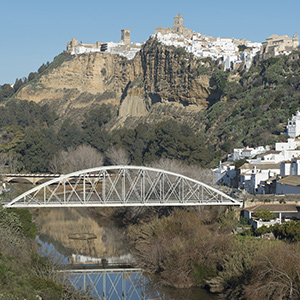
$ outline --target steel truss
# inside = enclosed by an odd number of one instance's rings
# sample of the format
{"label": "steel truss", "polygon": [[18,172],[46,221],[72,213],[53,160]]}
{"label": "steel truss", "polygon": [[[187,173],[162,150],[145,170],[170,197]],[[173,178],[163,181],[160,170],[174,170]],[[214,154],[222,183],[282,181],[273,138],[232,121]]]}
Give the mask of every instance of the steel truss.
{"label": "steel truss", "polygon": [[[103,300],[143,300],[154,299],[146,291],[146,282],[141,269],[87,269],[83,270],[72,270],[60,271],[68,282],[77,289],[81,289],[84,291],[89,291],[95,298]],[[156,296],[155,299],[159,299]]]}
{"label": "steel truss", "polygon": [[171,172],[147,167],[129,166],[107,166],[79,171],[64,175],[42,184],[24,193],[5,205],[7,207],[57,207],[100,206],[104,207],[123,206],[183,206],[206,205],[235,205],[242,206],[239,201],[230,197],[222,192],[201,182],[185,176]]}

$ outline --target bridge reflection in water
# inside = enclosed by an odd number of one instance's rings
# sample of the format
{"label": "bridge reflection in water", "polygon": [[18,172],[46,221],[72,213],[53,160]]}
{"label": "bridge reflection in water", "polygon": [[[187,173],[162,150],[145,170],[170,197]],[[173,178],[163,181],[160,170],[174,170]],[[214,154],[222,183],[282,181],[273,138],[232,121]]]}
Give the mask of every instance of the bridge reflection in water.
{"label": "bridge reflection in water", "polygon": [[81,289],[84,291],[89,291],[92,295],[98,299],[105,300],[139,300],[162,299],[156,291],[154,295],[147,290],[147,279],[142,274],[142,270],[137,268],[117,268],[105,269],[97,267],[85,268],[84,267],[80,269],[59,270],[59,272],[63,273],[65,278],[77,289]]}

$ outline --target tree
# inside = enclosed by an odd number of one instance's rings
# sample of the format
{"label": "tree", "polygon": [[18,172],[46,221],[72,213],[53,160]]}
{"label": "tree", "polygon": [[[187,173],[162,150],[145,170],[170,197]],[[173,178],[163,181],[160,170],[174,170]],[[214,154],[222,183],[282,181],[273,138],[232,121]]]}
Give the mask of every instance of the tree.
{"label": "tree", "polygon": [[65,150],[72,148],[76,148],[77,147],[82,143],[83,137],[82,133],[78,125],[70,120],[71,119],[66,119],[61,126],[57,134],[58,140],[62,148]]}
{"label": "tree", "polygon": [[56,173],[64,172],[62,173],[68,173],[85,169],[99,167],[103,165],[103,155],[93,147],[83,144],[75,149],[71,148],[66,151],[61,151],[58,156],[54,156],[49,165],[49,168]]}
{"label": "tree", "polygon": [[286,222],[282,224],[276,224],[272,227],[272,231],[276,237],[280,239],[284,239],[288,240],[292,242],[299,242],[300,240],[300,222],[298,222],[291,220],[293,221]]}
{"label": "tree", "polygon": [[206,169],[201,167],[198,165],[189,165],[185,162],[177,160],[173,160],[164,158],[162,158],[150,164],[151,167],[165,170],[180,174],[194,179],[207,184],[211,186],[216,186],[213,173],[210,169]]}
{"label": "tree", "polygon": [[264,221],[270,221],[271,219],[275,219],[276,217],[274,213],[270,212],[270,210],[266,209],[259,209],[253,213],[253,217],[255,217],[259,219],[262,219]]}
{"label": "tree", "polygon": [[11,97],[14,93],[14,89],[12,88],[10,84],[4,84],[1,88],[3,97],[6,98],[7,98]]}
{"label": "tree", "polygon": [[56,134],[51,130],[46,128],[38,129],[34,129],[30,127],[26,131],[25,137],[21,143],[17,147],[16,152],[19,153],[21,161],[24,167],[27,171],[36,172],[47,172],[48,170],[50,158],[52,157],[58,147],[57,148]]}
{"label": "tree", "polygon": [[48,167],[50,171],[51,172],[55,174],[61,173],[63,170],[63,168],[67,160],[68,153],[67,152],[62,150],[58,154],[54,154],[54,155],[50,161],[49,163],[49,167]]}
{"label": "tree", "polygon": [[23,86],[24,84],[23,80],[21,79],[19,79],[17,78],[13,87],[15,93],[16,92],[17,92],[19,88]]}
{"label": "tree", "polygon": [[106,155],[108,158],[110,164],[113,165],[127,165],[130,163],[130,159],[129,154],[124,148],[116,147],[118,146],[113,146],[106,151]]}
{"label": "tree", "polygon": [[33,80],[37,77],[38,73],[34,72],[31,72],[28,77],[28,81],[32,81]]}
{"label": "tree", "polygon": [[38,72],[38,74],[40,74],[44,72],[47,68],[47,65],[43,64],[39,67]]}
{"label": "tree", "polygon": [[218,70],[213,73],[212,78],[214,81],[216,85],[216,89],[223,93],[225,89],[227,83],[228,73],[225,72],[220,70]]}
{"label": "tree", "polygon": [[16,173],[17,171],[19,162],[17,156],[11,152],[7,153],[1,153],[0,156],[0,173],[4,173],[6,168],[8,168],[8,172],[11,173]]}

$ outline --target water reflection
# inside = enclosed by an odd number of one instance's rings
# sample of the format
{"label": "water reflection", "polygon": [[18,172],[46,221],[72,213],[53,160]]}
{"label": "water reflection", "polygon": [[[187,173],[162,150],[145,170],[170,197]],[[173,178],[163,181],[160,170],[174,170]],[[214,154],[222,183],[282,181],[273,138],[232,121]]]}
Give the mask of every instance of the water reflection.
{"label": "water reflection", "polygon": [[74,287],[80,288],[85,291],[89,290],[90,293],[97,299],[116,299],[139,300],[162,299],[157,292],[153,294],[147,292],[146,289],[147,285],[146,278],[141,274],[141,270],[135,269],[118,269],[114,270],[90,270],[72,271],[64,275],[66,276]]}
{"label": "water reflection", "polygon": [[[118,226],[108,218],[99,217],[95,220],[88,209],[84,208],[53,208],[49,209],[41,209],[36,212],[35,217],[39,228],[40,234],[39,238],[42,246],[43,253],[47,255],[53,255],[53,252],[57,252],[61,262],[70,264],[67,269],[73,268],[73,275],[68,275],[74,286],[83,288],[88,286],[93,287],[93,294],[100,299],[121,299],[134,300],[139,299],[198,300],[207,300],[216,299],[216,297],[201,289],[188,289],[184,290],[172,289],[164,289],[159,292],[140,273],[127,271],[118,273],[114,270],[108,277],[105,277],[103,271],[109,268],[116,268],[123,266],[132,267],[134,260],[128,249],[124,230]],[[98,273],[94,272],[88,273],[86,269],[91,265],[95,268],[100,268],[105,269]],[[78,271],[74,271],[79,268],[85,269],[85,273]],[[147,285],[141,285],[143,281]],[[115,289],[113,283],[116,282]]]}
{"label": "water reflection", "polygon": [[101,260],[105,259],[111,262],[121,260],[128,262],[133,259],[128,250],[124,231],[115,224],[106,218],[99,218],[97,221],[92,218],[88,210],[84,208],[75,209],[73,208],[52,208],[54,209],[41,210],[37,220],[38,225],[40,232],[40,241],[52,243],[59,252],[68,257],[70,262],[76,263],[85,260],[89,260],[88,258]]}

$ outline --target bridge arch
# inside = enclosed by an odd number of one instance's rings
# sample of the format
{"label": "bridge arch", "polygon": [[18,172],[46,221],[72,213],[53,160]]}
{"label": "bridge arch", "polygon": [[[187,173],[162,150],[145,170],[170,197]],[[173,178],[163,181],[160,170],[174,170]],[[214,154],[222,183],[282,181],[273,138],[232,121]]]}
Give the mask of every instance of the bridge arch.
{"label": "bridge arch", "polygon": [[230,205],[241,206],[241,202],[206,184],[183,175],[168,171],[148,167],[136,166],[106,166],[83,170],[60,176],[37,186],[19,196],[10,202],[5,204],[5,207],[73,207],[84,206],[97,207],[138,206],[184,206],[207,205]]}

